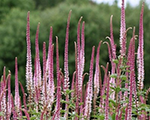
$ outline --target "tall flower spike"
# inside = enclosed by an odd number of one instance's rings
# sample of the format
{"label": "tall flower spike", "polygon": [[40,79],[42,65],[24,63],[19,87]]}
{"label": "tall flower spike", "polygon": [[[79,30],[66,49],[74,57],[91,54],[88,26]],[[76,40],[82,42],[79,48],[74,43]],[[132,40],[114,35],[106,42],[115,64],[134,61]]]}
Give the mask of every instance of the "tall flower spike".
{"label": "tall flower spike", "polygon": [[78,22],[77,33],[77,44],[78,56],[80,53],[80,26],[82,18],[81,16]]}
{"label": "tall flower spike", "polygon": [[3,74],[1,84],[1,94],[3,90],[4,91],[3,95],[2,100],[0,103],[1,103],[1,108],[3,112],[4,116],[3,119],[6,119],[6,111],[7,113],[6,108],[6,85],[7,87],[6,82],[6,74],[5,70],[6,72],[6,67],[4,67],[3,70]]}
{"label": "tall flower spike", "polygon": [[100,111],[101,113],[101,110],[105,109],[104,108],[104,100],[103,95],[105,94],[105,90],[107,86],[106,87],[107,82],[107,78],[108,74],[107,76],[108,70],[108,64],[107,62],[106,69],[104,66],[100,66],[102,67],[104,71],[104,75],[103,86],[101,89],[100,98],[100,102],[99,107],[101,108]]}
{"label": "tall flower spike", "polygon": [[56,35],[56,64],[57,78],[57,94],[56,107],[55,112],[57,112],[56,118],[55,119],[59,120],[60,116],[60,105],[61,91],[61,85],[60,76],[60,72],[59,68],[60,70],[59,65],[59,53],[58,42],[58,38]]}
{"label": "tall flower spike", "polygon": [[138,82],[139,86],[138,84],[139,90],[142,90],[144,85],[143,86],[144,76],[144,58],[143,60],[144,56],[143,49],[144,44],[143,39],[143,32],[144,34],[143,27],[143,17],[144,7],[144,3],[143,1],[141,12],[140,18],[139,29],[139,41],[137,55],[137,60],[138,74]]}
{"label": "tall flower spike", "polygon": [[124,4],[124,0],[122,0],[121,14],[121,20],[120,33],[120,43],[121,51],[120,50],[121,54],[122,55],[124,56],[126,53],[126,36],[124,35],[126,30],[125,17],[125,11]]}
{"label": "tall flower spike", "polygon": [[[78,68],[78,64],[77,51],[77,46],[76,42],[74,42],[75,48],[75,61],[76,75],[76,81],[75,85],[76,99],[76,105],[75,103],[76,107],[75,109],[77,110],[75,110],[76,114],[78,114],[79,104],[79,95],[78,86],[79,88],[78,81],[78,73],[79,69]],[[78,120],[78,118],[79,117],[75,116],[75,120]]]}
{"label": "tall flower spike", "polygon": [[71,13],[73,11],[70,11],[68,17],[67,26],[66,30],[66,34],[65,47],[64,60],[64,91],[67,91],[65,90],[69,88],[69,76],[68,63],[68,48],[69,34],[69,28]]}
{"label": "tall flower spike", "polygon": [[84,33],[85,22],[83,21],[82,25],[81,38],[81,44],[80,57],[80,64],[81,70],[81,74],[83,74],[84,70],[85,58],[84,54],[85,54],[84,48],[85,50],[84,45],[85,47],[85,40],[84,36],[85,38]]}
{"label": "tall flower spike", "polygon": [[23,96],[23,101],[24,107],[27,111],[26,99],[26,95],[23,87],[21,83],[22,82],[19,82]]}
{"label": "tall flower spike", "polygon": [[[82,18],[82,16],[79,20],[78,24],[77,33],[77,62],[78,60],[77,65],[77,66],[79,70],[80,64],[80,60],[81,62],[80,57],[80,46],[81,48],[80,43],[80,25]],[[78,91],[81,91],[82,87],[82,75],[81,70],[80,72],[78,69],[78,74],[75,74],[79,76],[77,76],[78,78]]]}
{"label": "tall flower spike", "polygon": [[92,52],[90,65],[89,76],[89,80],[87,84],[88,84],[86,94],[85,106],[84,115],[87,119],[88,120],[90,119],[91,107],[92,107],[91,104],[92,104],[93,90],[92,85],[93,87],[93,80],[92,82],[93,78],[93,63],[94,65],[93,61],[94,63],[94,59],[95,45],[92,49]]}
{"label": "tall flower spike", "polygon": [[30,27],[29,18],[30,12],[28,12],[27,17],[27,22],[26,35],[27,49],[27,55],[26,70],[26,83],[28,84],[26,84],[29,95],[29,101],[31,101],[32,94],[33,90],[32,85],[33,85],[32,76],[32,63],[31,54],[31,50],[30,35]]}
{"label": "tall flower spike", "polygon": [[15,99],[14,104],[17,110],[17,112],[19,112],[20,102],[19,91],[18,78],[18,69],[17,60],[17,56],[15,59]]}
{"label": "tall flower spike", "polygon": [[51,25],[50,30],[49,39],[49,43],[48,47],[49,45],[48,50],[48,57],[46,65],[46,70],[49,71],[49,66],[48,65],[50,61],[49,62],[51,55],[51,49],[52,43],[53,29]]}
{"label": "tall flower spike", "polygon": [[10,118],[12,106],[11,103],[11,73],[10,70],[7,78],[8,82],[8,94],[7,107],[7,112],[8,118]]}
{"label": "tall flower spike", "polygon": [[99,72],[100,74],[99,67],[99,56],[100,48],[102,41],[100,41],[97,49],[96,60],[95,70],[94,79],[94,95],[96,95],[97,96],[99,92],[99,88],[100,90],[99,85]]}
{"label": "tall flower spike", "polygon": [[133,83],[133,77],[134,79],[133,71],[135,70],[132,70],[130,74],[130,87],[129,100],[128,109],[128,113],[127,120],[131,120],[132,118],[132,97],[133,91],[132,93],[133,87],[132,89]]}
{"label": "tall flower spike", "polygon": [[47,43],[43,42],[43,80],[45,75],[46,77],[46,44]]}
{"label": "tall flower spike", "polygon": [[52,44],[53,30],[52,25],[50,28],[49,42],[48,53],[48,58],[46,62],[46,69],[48,82],[47,89],[47,96],[48,104],[48,108],[51,109],[51,105],[54,99],[54,88],[55,90],[54,86],[54,82],[53,67],[53,50],[54,52],[53,48],[54,50],[54,45]]}
{"label": "tall flower spike", "polygon": [[[79,93],[80,93],[80,103],[84,102],[82,100],[82,93],[83,79],[82,80],[83,76],[82,78],[84,70],[85,58],[84,54],[85,54],[84,48],[85,44],[85,40],[84,36],[85,38],[84,33],[85,22],[83,21],[82,25],[81,36],[81,46],[79,58],[79,66],[80,70],[79,75],[79,79],[81,87],[81,89]],[[80,114],[83,114],[83,110],[81,109],[83,109],[83,105],[80,105]]]}
{"label": "tall flower spike", "polygon": [[54,45],[51,45],[51,49],[50,56],[51,54],[50,58],[48,66],[49,64],[49,71],[48,76],[49,74],[48,78],[49,82],[48,80],[47,91],[47,92],[49,103],[48,104],[48,108],[51,109],[51,104],[53,103],[54,99],[55,86],[54,85],[54,77],[53,73],[54,75],[53,70],[53,57]]}
{"label": "tall flower spike", "polygon": [[[113,26],[112,22],[113,14],[110,19],[110,38],[111,50],[112,54],[111,65],[112,66],[111,69],[111,74],[114,74],[115,72],[116,65],[113,61],[113,59],[116,59],[116,46],[114,42],[113,31]],[[114,87],[115,83],[115,78],[112,78],[110,79],[111,87]],[[110,98],[114,100],[115,98],[115,93],[113,90],[113,92],[110,96]]]}
{"label": "tall flower spike", "polygon": [[37,70],[36,69],[37,74],[37,81],[38,79],[37,83],[38,81],[37,85],[40,86],[41,86],[41,70],[40,63],[39,50],[39,45],[38,41],[39,33],[39,29],[40,23],[38,23],[36,34],[35,43],[35,48],[36,58],[36,62],[35,60],[36,64],[37,68],[36,66]]}
{"label": "tall flower spike", "polygon": [[109,77],[108,75],[106,79],[107,81],[107,87],[106,94],[105,107],[105,120],[108,120],[109,114],[109,86],[110,88],[109,83]]}
{"label": "tall flower spike", "polygon": [[47,98],[47,94],[46,91],[47,93],[46,89],[46,85],[47,81],[46,83],[47,78],[46,69],[46,44],[47,43],[43,42],[43,81],[42,90],[43,94],[42,98],[44,103],[46,102]]}
{"label": "tall flower spike", "polygon": [[[129,47],[128,50],[128,54],[127,58],[128,62],[127,61],[127,66],[129,66],[131,67],[126,69],[129,70],[130,68],[130,71],[134,69],[135,71],[135,27],[133,30],[133,35],[130,41]],[[133,79],[133,90],[135,97],[136,95],[136,86],[135,77]],[[128,97],[128,91],[125,91],[124,94],[124,99],[125,101],[126,97]],[[128,88],[129,84],[130,83],[125,83],[125,88],[128,89],[129,87]],[[129,72],[126,72],[127,79],[129,76]],[[134,77],[135,75],[135,73],[133,70]],[[125,104],[126,106],[126,103]]]}
{"label": "tall flower spike", "polygon": [[15,111],[15,107],[13,97],[11,94],[11,100],[12,104],[11,102],[12,106],[12,110],[13,116],[13,120],[17,120],[17,112]]}
{"label": "tall flower spike", "polygon": [[34,94],[35,92],[34,97],[34,98],[37,105],[40,98],[40,91],[41,87],[40,89],[41,83],[41,69],[40,65],[39,50],[39,43],[38,43],[39,29],[40,23],[38,23],[36,34],[35,43],[35,61],[34,66],[35,64],[34,77],[34,92],[35,90]]}

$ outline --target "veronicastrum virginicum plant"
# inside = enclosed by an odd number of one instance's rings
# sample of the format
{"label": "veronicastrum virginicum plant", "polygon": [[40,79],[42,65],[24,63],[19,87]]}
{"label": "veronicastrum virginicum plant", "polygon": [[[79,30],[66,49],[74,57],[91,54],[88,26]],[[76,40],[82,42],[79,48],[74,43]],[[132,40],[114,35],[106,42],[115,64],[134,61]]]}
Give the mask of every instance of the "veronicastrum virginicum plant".
{"label": "veronicastrum virginicum plant", "polygon": [[[59,63],[59,49],[58,38],[56,35],[56,75],[57,85],[54,84],[54,46],[52,36],[53,38],[53,30],[51,26],[50,28],[49,45],[48,49],[48,53],[46,56],[46,42],[43,43],[43,71],[41,68],[39,53],[39,45],[38,41],[39,29],[40,24],[38,24],[37,29],[35,43],[35,50],[34,73],[33,71],[31,55],[30,29],[29,16],[30,12],[28,12],[27,17],[27,29],[26,33],[27,51],[26,76],[27,97],[22,84],[18,80],[18,73],[17,58],[15,58],[15,96],[13,97],[11,93],[11,74],[10,70],[6,78],[5,66],[1,80],[0,85],[0,120],[8,120],[11,118],[14,120],[20,119],[21,120],[25,119],[30,120],[65,120],[69,119],[82,120],[96,119],[101,120],[109,120],[107,119],[116,120],[127,120],[136,119],[143,120],[150,119],[150,105],[147,105],[146,103],[150,89],[145,92],[143,91],[144,71],[144,59],[143,49],[144,45],[143,38],[143,21],[144,3],[143,3],[140,17],[139,30],[138,48],[137,53],[137,60],[135,57],[135,40],[137,37],[135,34],[135,28],[133,28],[133,34],[129,44],[128,51],[125,43],[127,42],[126,38],[127,32],[130,28],[126,29],[125,19],[125,15],[124,0],[122,0],[121,15],[120,40],[120,55],[117,56],[116,51],[116,47],[113,36],[113,27],[112,20],[113,16],[110,17],[110,33],[109,42],[102,42],[107,44],[108,48],[109,57],[110,63],[107,63],[106,67],[99,64],[100,58],[100,49],[102,41],[99,42],[96,53],[96,57],[95,72],[94,71],[94,61],[95,45],[92,49],[91,60],[90,64],[89,73],[84,73],[85,57],[85,48],[84,29],[85,23],[83,20],[81,30],[80,32],[80,25],[82,20],[82,16],[79,20],[77,30],[77,42],[75,42],[75,70],[71,81],[69,75],[68,55],[69,37],[69,27],[71,15],[71,11],[69,12],[66,30],[66,34],[64,56],[64,72],[62,72]],[[19,94],[19,84],[23,95],[23,101],[22,103]],[[85,75],[89,74],[89,78],[86,84],[84,85]],[[137,71],[138,69],[137,76],[135,72],[135,63],[137,63]],[[101,68],[104,72],[104,77],[101,77]],[[109,71],[109,65],[110,64],[111,68]],[[138,82],[136,84],[136,76]]]}

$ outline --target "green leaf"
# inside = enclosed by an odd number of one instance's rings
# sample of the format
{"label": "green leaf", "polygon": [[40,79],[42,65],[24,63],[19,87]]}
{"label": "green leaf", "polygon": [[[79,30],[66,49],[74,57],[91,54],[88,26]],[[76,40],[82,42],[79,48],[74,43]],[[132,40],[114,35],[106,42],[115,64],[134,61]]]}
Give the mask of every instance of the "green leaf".
{"label": "green leaf", "polygon": [[116,101],[112,100],[114,99],[109,99],[109,102],[113,104],[113,106],[116,106]]}
{"label": "green leaf", "polygon": [[125,75],[121,75],[120,78],[122,80],[127,80],[127,76]]}
{"label": "green leaf", "polygon": [[0,112],[0,116],[4,116],[3,112]]}
{"label": "green leaf", "polygon": [[110,77],[113,78],[117,78],[117,74],[111,74]]}
{"label": "green leaf", "polygon": [[29,120],[34,120],[38,117],[35,116],[33,116],[29,118],[31,119]]}
{"label": "green leaf", "polygon": [[130,90],[126,88],[121,88],[122,93],[123,92],[128,91]]}
{"label": "green leaf", "polygon": [[113,59],[113,62],[117,64],[119,63],[117,59]]}

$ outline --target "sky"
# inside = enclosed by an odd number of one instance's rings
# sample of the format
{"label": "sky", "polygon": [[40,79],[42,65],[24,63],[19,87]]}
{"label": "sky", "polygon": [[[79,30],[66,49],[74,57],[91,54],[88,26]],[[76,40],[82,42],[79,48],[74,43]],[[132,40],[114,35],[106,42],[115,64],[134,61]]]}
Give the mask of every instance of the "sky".
{"label": "sky", "polygon": [[[140,0],[124,0],[125,2],[125,7],[127,2],[130,3],[131,7],[132,5],[133,7],[138,5]],[[111,6],[115,0],[92,0],[98,3],[103,3],[101,2],[105,3],[109,3]],[[121,5],[121,1],[123,0],[118,0],[118,5],[120,8]],[[146,4],[147,2],[150,7],[150,0],[144,0],[142,1],[146,1]]]}

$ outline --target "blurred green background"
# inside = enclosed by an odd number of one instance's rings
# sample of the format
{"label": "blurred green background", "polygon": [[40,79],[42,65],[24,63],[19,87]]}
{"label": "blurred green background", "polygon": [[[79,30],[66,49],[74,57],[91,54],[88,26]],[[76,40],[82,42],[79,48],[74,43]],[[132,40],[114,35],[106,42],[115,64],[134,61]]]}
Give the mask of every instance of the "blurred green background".
{"label": "blurred green background", "polygon": [[[18,57],[19,80],[25,87],[25,77],[26,55],[26,22],[27,12],[30,11],[30,23],[32,51],[32,57],[34,62],[35,45],[34,45],[36,30],[38,22],[40,22],[39,42],[40,50],[41,64],[42,62],[42,44],[45,40],[48,48],[48,44],[49,32],[50,26],[53,26],[53,42],[55,45],[55,36],[58,36],[59,40],[60,63],[60,67],[63,68],[63,59],[64,51],[65,35],[67,19],[69,11],[72,10],[71,20],[70,24],[69,47],[69,65],[70,77],[73,74],[75,65],[74,60],[74,41],[76,41],[77,32],[77,24],[80,17],[83,16],[83,21],[85,21],[85,56],[86,54],[85,72],[89,71],[90,56],[91,54],[92,46],[96,46],[96,49],[100,40],[107,41],[106,36],[109,36],[110,32],[109,22],[110,20],[110,16],[113,15],[113,20],[114,38],[117,45],[117,49],[119,52],[119,43],[120,21],[120,9],[117,5],[117,0],[111,6],[107,4],[97,4],[91,1],[87,0],[26,0],[0,0],[0,75],[2,75],[3,67],[6,66],[7,70],[11,70],[12,76],[12,90],[14,90],[14,69],[15,57]],[[150,65],[150,53],[149,55],[150,47],[150,11],[147,4],[145,4],[144,13],[144,48],[145,70],[145,88],[148,88],[150,85],[149,79]],[[136,26],[136,33],[138,36],[139,26],[139,21],[141,6],[142,3],[140,1],[139,6],[131,7],[130,4],[127,4],[126,9],[126,24],[127,28]],[[108,60],[109,62],[108,55],[107,45],[102,45],[101,48],[100,60],[100,64],[105,65]],[[128,32],[127,45],[132,36],[132,29]],[[136,42],[136,48],[137,46],[138,38]]]}

